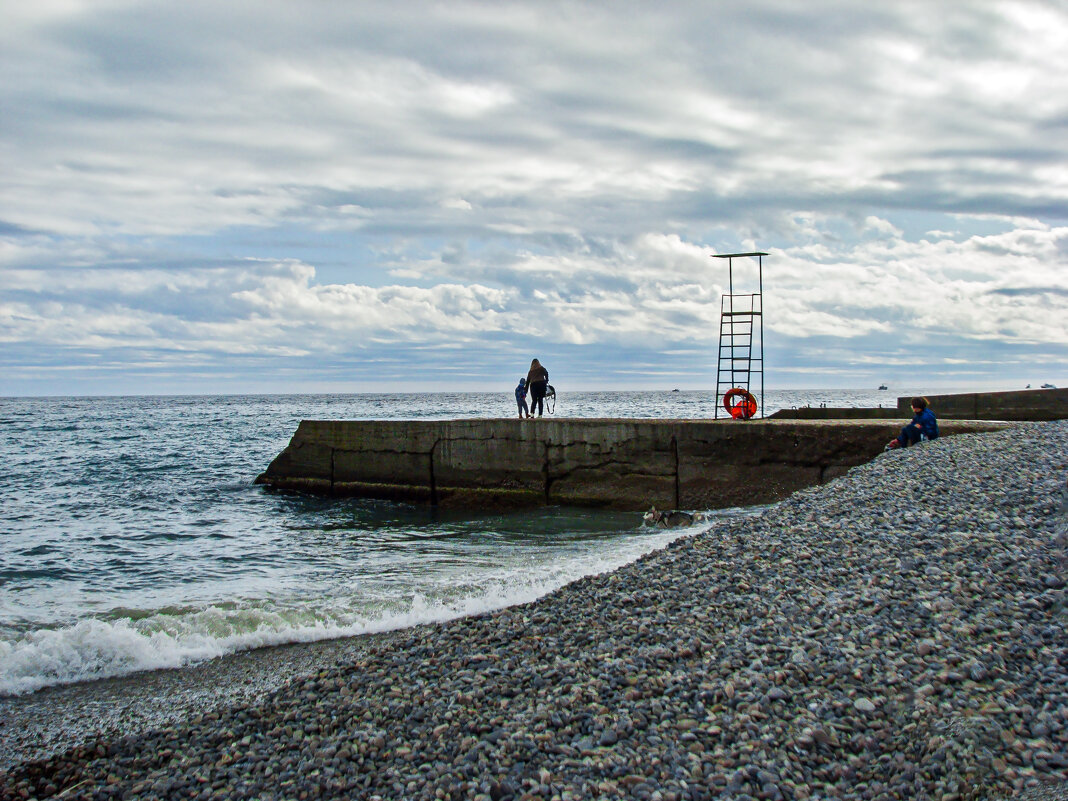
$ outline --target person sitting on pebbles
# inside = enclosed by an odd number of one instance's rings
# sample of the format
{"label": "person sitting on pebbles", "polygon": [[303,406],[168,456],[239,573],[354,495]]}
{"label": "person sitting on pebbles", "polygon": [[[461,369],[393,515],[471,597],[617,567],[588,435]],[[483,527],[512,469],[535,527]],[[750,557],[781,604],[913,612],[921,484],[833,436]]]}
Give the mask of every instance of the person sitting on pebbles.
{"label": "person sitting on pebbles", "polygon": [[937,439],[939,435],[937,420],[934,414],[929,407],[928,400],[923,397],[915,397],[910,401],[914,415],[911,421],[902,430],[898,437],[892,440],[886,445],[885,450],[889,450],[901,447],[907,447],[923,440],[930,440]]}

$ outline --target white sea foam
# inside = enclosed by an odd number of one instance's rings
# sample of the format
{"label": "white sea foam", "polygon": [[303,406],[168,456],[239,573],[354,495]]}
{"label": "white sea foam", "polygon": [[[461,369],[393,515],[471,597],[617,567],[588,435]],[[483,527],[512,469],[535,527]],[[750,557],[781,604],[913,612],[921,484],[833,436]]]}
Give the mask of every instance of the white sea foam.
{"label": "white sea foam", "polygon": [[138,671],[180,667],[238,651],[286,643],[305,642],[393,630],[472,615],[529,602],[581,577],[615,569],[676,539],[707,528],[702,526],[620,538],[605,547],[556,556],[548,561],[529,557],[436,583],[427,583],[396,599],[369,601],[367,593],[253,601],[198,608],[170,609],[107,620],[88,618],[66,628],[39,629],[8,640],[0,639],[0,694],[24,694],[52,685],[126,675]]}
{"label": "white sea foam", "polygon": [[[301,419],[449,419],[513,413],[511,393],[454,394],[34,399],[0,399],[9,424],[0,438],[0,462],[5,463],[4,533],[0,547],[0,693],[26,693],[45,686],[189,664],[244,649],[382,631],[482,612],[532,600],[580,576],[612,569],[693,530],[638,530],[640,516],[588,510],[544,509],[509,515],[458,515],[382,502],[314,499],[266,492],[250,482],[284,446]],[[564,393],[558,411],[569,416],[664,418],[712,416],[708,392]],[[769,397],[766,407],[830,401],[832,396],[809,393]],[[876,393],[854,393],[856,402],[872,402]]]}

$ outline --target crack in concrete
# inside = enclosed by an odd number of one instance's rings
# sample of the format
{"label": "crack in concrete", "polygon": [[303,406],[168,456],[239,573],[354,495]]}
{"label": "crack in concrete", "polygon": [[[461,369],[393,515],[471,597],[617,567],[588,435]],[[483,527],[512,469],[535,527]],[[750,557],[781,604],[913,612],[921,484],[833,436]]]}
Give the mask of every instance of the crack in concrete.
{"label": "crack in concrete", "polygon": [[680,500],[681,496],[680,487],[680,475],[679,452],[677,438],[673,435],[671,439],[671,443],[674,459],[674,502],[673,507],[676,509],[680,508]]}
{"label": "crack in concrete", "polygon": [[442,439],[438,438],[431,447],[428,453],[430,491],[431,503],[432,506],[437,506],[439,502],[435,473],[434,450],[441,444]]}

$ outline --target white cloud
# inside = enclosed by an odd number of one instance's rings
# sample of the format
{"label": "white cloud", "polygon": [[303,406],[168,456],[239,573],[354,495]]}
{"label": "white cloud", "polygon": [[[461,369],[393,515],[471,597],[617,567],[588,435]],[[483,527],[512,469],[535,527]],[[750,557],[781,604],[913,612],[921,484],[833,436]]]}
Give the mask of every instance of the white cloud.
{"label": "white cloud", "polygon": [[879,234],[888,235],[895,238],[901,238],[903,232],[889,221],[870,214],[865,220],[865,228],[870,230]]}
{"label": "white cloud", "polygon": [[483,365],[526,340],[574,347],[592,361],[624,352],[665,371],[660,354],[706,348],[716,337],[725,266],[708,256],[717,251],[765,250],[768,334],[833,377],[868,358],[890,359],[905,338],[931,341],[933,364],[975,360],[977,343],[996,353],[1029,347],[1064,366],[1068,197],[1068,12],[1046,3],[1020,2],[939,6],[830,0],[804,6],[761,2],[708,10],[704,4],[589,6],[384,3],[246,6],[195,1],[182,4],[44,2],[11,6],[0,34],[0,105],[13,109],[0,132],[0,333],[21,369],[54,347],[93,348],[147,365],[154,359],[140,352],[296,357],[311,353],[383,365],[458,343]]}

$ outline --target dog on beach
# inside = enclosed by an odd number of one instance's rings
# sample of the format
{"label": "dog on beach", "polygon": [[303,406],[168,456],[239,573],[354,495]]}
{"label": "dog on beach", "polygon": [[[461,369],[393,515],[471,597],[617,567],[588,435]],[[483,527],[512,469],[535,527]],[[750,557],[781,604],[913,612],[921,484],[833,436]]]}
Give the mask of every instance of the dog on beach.
{"label": "dog on beach", "polygon": [[692,525],[708,520],[708,516],[702,512],[688,512],[679,510],[663,511],[657,510],[654,505],[650,510],[643,515],[643,523],[648,526],[662,528],[672,528]]}

